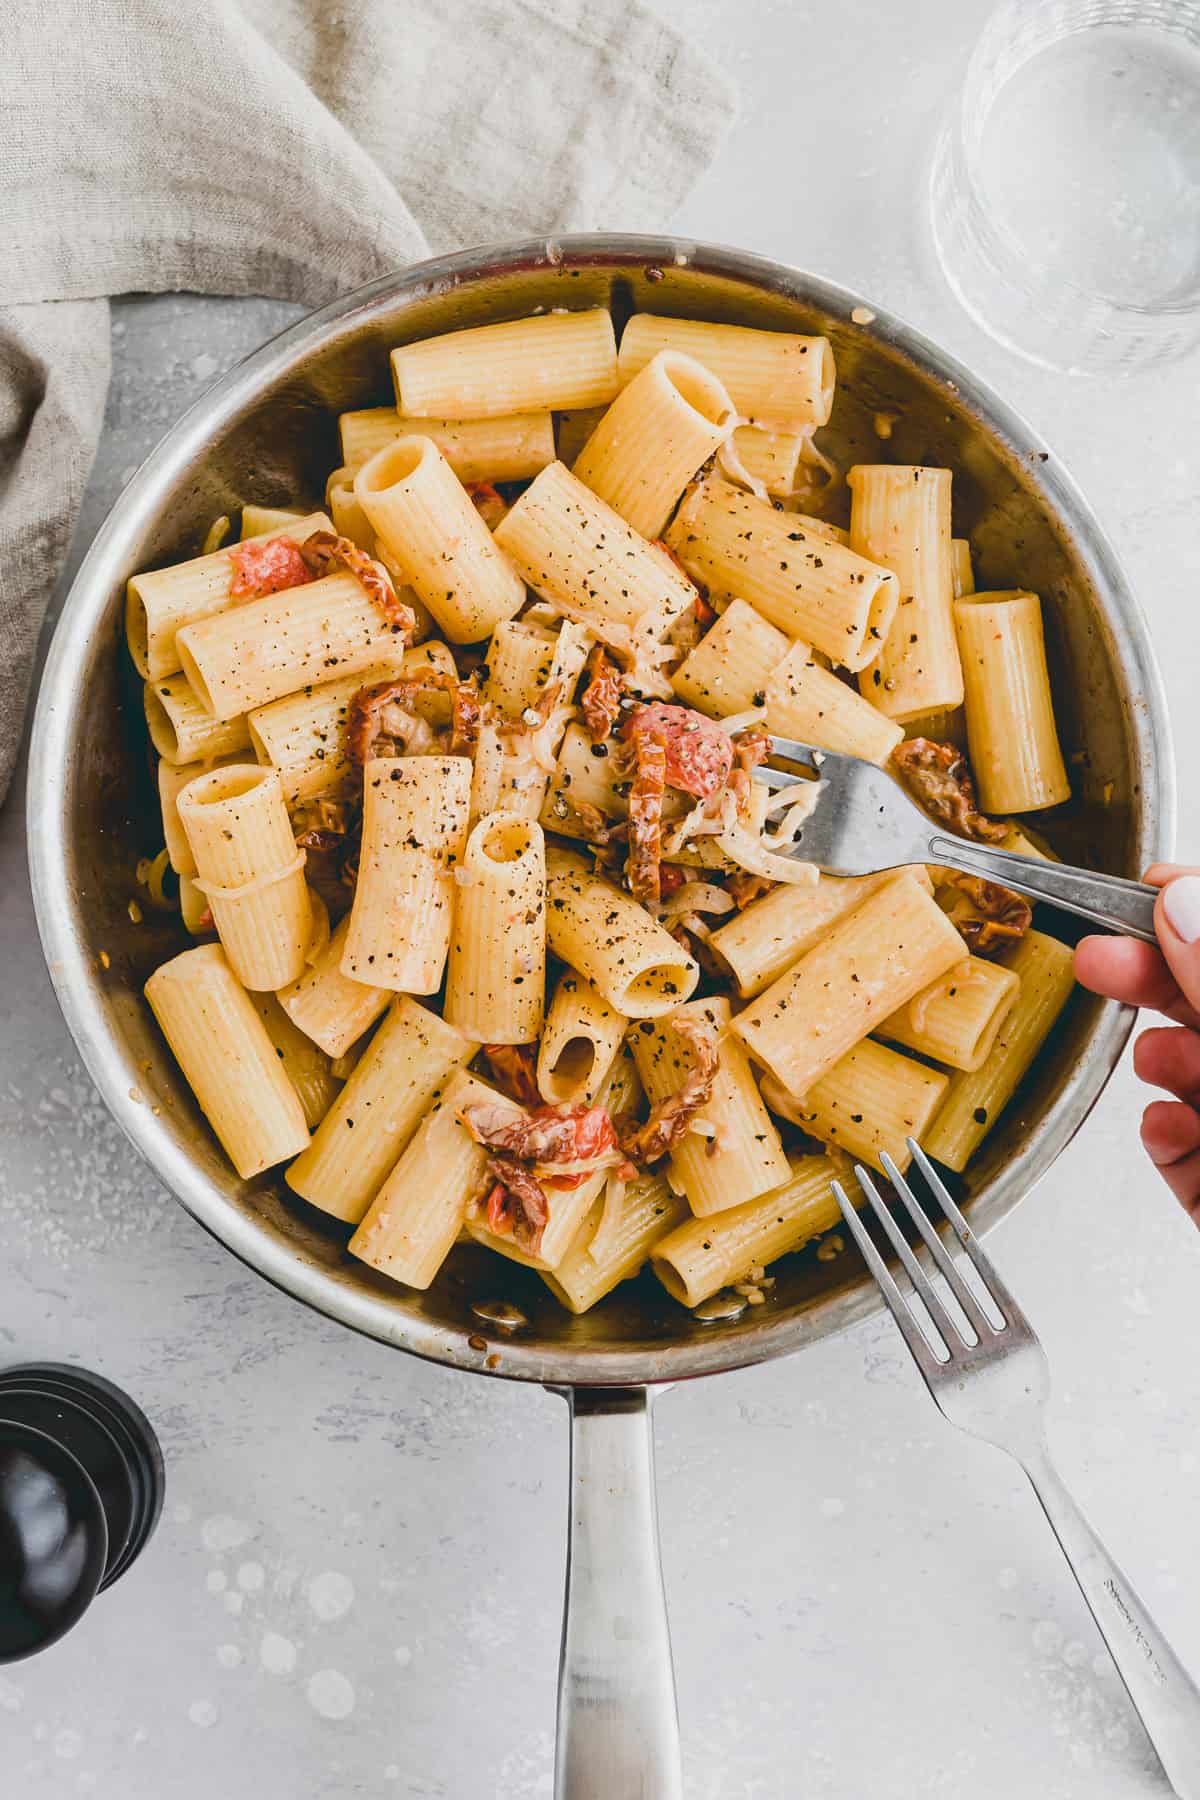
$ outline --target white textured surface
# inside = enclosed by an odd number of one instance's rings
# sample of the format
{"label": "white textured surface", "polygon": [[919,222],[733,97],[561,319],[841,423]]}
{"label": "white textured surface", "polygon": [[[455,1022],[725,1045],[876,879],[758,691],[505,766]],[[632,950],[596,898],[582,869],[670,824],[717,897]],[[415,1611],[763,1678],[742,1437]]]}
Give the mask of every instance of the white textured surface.
{"label": "white textured surface", "polygon": [[[346,1800],[357,1795],[519,1800],[548,1795],[565,1508],[565,1423],[557,1400],[409,1362],[306,1313],[240,1269],[170,1201],[109,1124],[73,1052],[40,963],[24,871],[20,801],[0,817],[0,1232],[0,1356],[81,1358],[130,1387],[160,1426],[171,1482],[161,1531],[137,1566],[52,1653],[0,1675],[4,1791],[25,1800],[88,1794],[155,1800]],[[1167,1792],[1032,1499],[1003,1458],[942,1425],[885,1320],[794,1360],[668,1395],[659,1411],[660,1500],[688,1773],[693,1800],[907,1800],[969,1793],[981,1800],[1128,1800]],[[816,269],[878,298],[968,360],[1037,425],[1079,479],[1125,560],[1164,656],[1183,773],[1182,845],[1200,843],[1191,776],[1198,762],[1196,363],[1115,385],[1058,380],[1018,363],[975,333],[920,262],[916,194],[932,121],[984,11],[982,0],[904,8],[851,0],[834,10],[784,0],[666,0],[741,80],[745,120],[674,226]],[[1141,1162],[1135,1126],[1142,1095],[1126,1068],[1033,1202],[995,1234],[992,1247],[1043,1333],[1057,1377],[1053,1438],[1067,1474],[1186,1656],[1200,1669],[1197,1344],[1200,1241]],[[120,306],[109,430],[89,496],[81,548],[141,456],[208,380],[285,321],[281,306],[172,300]]]}

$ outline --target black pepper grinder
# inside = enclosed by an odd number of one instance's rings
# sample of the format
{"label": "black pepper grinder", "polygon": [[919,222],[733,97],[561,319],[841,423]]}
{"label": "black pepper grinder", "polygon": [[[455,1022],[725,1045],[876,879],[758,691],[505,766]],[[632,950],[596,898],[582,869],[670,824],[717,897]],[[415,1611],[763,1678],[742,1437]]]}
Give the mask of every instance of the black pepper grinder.
{"label": "black pepper grinder", "polygon": [[29,1364],[0,1371],[0,1664],[21,1660],[52,1644],[76,1624],[98,1593],[118,1579],[140,1554],[159,1520],[165,1488],[163,1458],[152,1426],[128,1395],[101,1376],[68,1365]]}

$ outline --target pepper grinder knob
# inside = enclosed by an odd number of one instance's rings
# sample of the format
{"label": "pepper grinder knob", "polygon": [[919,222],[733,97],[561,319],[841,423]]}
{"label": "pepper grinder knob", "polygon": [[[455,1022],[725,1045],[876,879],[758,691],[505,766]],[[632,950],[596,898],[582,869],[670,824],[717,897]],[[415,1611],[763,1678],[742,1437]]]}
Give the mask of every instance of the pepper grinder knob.
{"label": "pepper grinder knob", "polygon": [[76,1624],[98,1593],[124,1573],[147,1543],[160,1517],[165,1483],[161,1450],[147,1418],[129,1397],[103,1377],[67,1365],[31,1364],[0,1371],[0,1664],[20,1660],[52,1644]]}

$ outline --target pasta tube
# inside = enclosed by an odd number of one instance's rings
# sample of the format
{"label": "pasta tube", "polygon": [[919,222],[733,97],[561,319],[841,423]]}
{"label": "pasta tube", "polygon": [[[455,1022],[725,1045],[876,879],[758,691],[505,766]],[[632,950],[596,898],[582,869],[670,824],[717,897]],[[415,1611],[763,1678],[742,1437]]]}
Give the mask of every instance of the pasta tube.
{"label": "pasta tube", "polygon": [[364,773],[364,803],[359,871],[342,965],[344,975],[377,986],[419,994],[431,994],[440,986],[449,948],[455,881],[452,866],[461,855],[467,832],[471,770],[469,758],[429,756],[368,761]]}
{"label": "pasta tube", "polygon": [[732,1027],[754,1057],[791,1092],[802,1096],[856,1043],[943,972],[964,962],[967,954],[960,935],[923,886],[908,873],[900,871],[833,925],[822,939],[736,1017]]}
{"label": "pasta tube", "polygon": [[355,478],[355,494],[374,530],[447,638],[454,643],[474,643],[486,638],[500,621],[512,617],[526,601],[524,587],[442,453],[430,439],[416,436],[399,439],[365,463]]}
{"label": "pasta tube", "polygon": [[[512,1261],[542,1272],[556,1268],[567,1254],[598,1196],[604,1191],[613,1171],[607,1164],[573,1187],[557,1185],[547,1177],[542,1183],[548,1214],[536,1251],[518,1244],[512,1234],[493,1231],[481,1205],[468,1206],[466,1230],[473,1239]],[[640,1085],[631,1059],[623,1054],[617,1058],[598,1095],[597,1102],[615,1117],[632,1110],[640,1096]]]}
{"label": "pasta tube", "polygon": [[212,937],[216,935],[208,900],[191,877],[183,874],[178,876],[179,888],[180,915],[186,930],[194,937],[207,936]]}
{"label": "pasta tube", "polygon": [[[177,672],[182,666],[176,643],[177,633],[186,625],[244,603],[230,591],[236,579],[236,566],[229,549],[221,549],[163,569],[144,572],[131,578],[127,585],[125,622],[127,642],[134,665],[143,679],[158,681]],[[284,537],[300,542],[317,530],[331,530],[331,521],[323,512],[294,518],[278,530],[267,531],[266,537]]]}
{"label": "pasta tube", "polygon": [[[249,740],[259,762],[277,768],[289,808],[342,787],[349,773],[347,727],[352,700],[366,685],[429,671],[455,676],[454,658],[447,645],[436,640],[396,654],[377,666],[337,680],[306,687],[255,709],[248,717]],[[449,702],[443,693],[416,696],[412,709],[432,724],[445,724],[449,717]]]}
{"label": "pasta tube", "polygon": [[329,1057],[294,1024],[273,994],[258,993],[251,996],[255,1010],[263,1024],[276,1055],[301,1102],[307,1127],[310,1131],[316,1128],[329,1111],[341,1085],[332,1073]]}
{"label": "pasta tube", "polygon": [[507,717],[514,720],[538,704],[548,686],[556,686],[559,704],[568,705],[592,644],[591,636],[580,626],[564,619],[555,630],[527,621],[507,621],[497,628],[489,647],[485,695]]}
{"label": "pasta tube", "polygon": [[668,1292],[683,1305],[693,1308],[722,1288],[742,1280],[836,1225],[842,1216],[829,1184],[843,1174],[843,1163],[825,1154],[792,1157],[786,1178],[773,1191],[711,1217],[686,1220],[652,1246],[651,1267]]}
{"label": "pasta tube", "polygon": [[[597,1199],[567,1252],[555,1269],[542,1271],[542,1277],[553,1294],[571,1312],[582,1315],[624,1280],[636,1275],[656,1244],[690,1216],[686,1200],[673,1193],[664,1177],[647,1173],[628,1183],[613,1219],[606,1219],[606,1201]],[[602,1218],[607,1221],[601,1236],[600,1230]]]}
{"label": "pasta tube", "polygon": [[480,821],[469,834],[456,878],[459,883],[450,945],[444,1016],[467,1035],[494,1044],[522,1044],[534,1041],[541,1031],[544,1006],[546,924],[545,843],[540,825],[511,813],[497,812]]}
{"label": "pasta tube", "polygon": [[370,554],[375,554],[375,533],[355,493],[354,478],[357,471],[343,467],[331,472],[326,485],[326,503],[336,532],[347,538]]}
{"label": "pasta tube", "polygon": [[929,1156],[960,1173],[1005,1109],[1070,997],[1074,987],[1073,958],[1070,947],[1037,931],[1029,931],[1005,957],[1006,966],[1020,979],[1020,994],[987,1060],[977,1071],[954,1073],[944,1102],[922,1144]]}
{"label": "pasta tube", "polygon": [[692,1212],[702,1218],[742,1203],[774,1188],[787,1179],[788,1167],[778,1132],[760,1096],[743,1045],[729,1033],[731,1012],[729,1000],[721,996],[681,1006],[655,1029],[634,1029],[629,1040],[642,1085],[652,1106],[676,1092],[697,1064],[693,1047],[673,1029],[678,1018],[705,1023],[719,1036],[718,1064],[710,1097],[669,1154],[673,1182],[686,1193]]}
{"label": "pasta tube", "polygon": [[472,419],[402,416],[393,408],[384,407],[342,413],[339,417],[343,461],[350,476],[380,450],[404,437],[423,436],[433,440],[463,484],[507,482],[531,478],[556,457],[552,412],[540,411]]}
{"label": "pasta tube", "polygon": [[458,1236],[465,1219],[468,1203],[478,1195],[486,1182],[486,1151],[471,1137],[457,1114],[468,1100],[497,1101],[496,1091],[461,1069],[438,1092],[349,1243],[350,1253],[396,1280],[418,1289],[427,1289]]}
{"label": "pasta tube", "polygon": [[887,568],[798,523],[796,517],[719,479],[710,478],[697,486],[682,504],[664,539],[690,573],[714,591],[739,595],[777,628],[816,647],[839,665],[857,671],[870,661],[891,627],[900,594],[895,577]]}
{"label": "pasta tube", "polygon": [[788,1105],[786,1114],[813,1136],[882,1171],[881,1154],[888,1152],[903,1173],[912,1159],[905,1140],[909,1135],[923,1140],[948,1089],[949,1077],[868,1038],[857,1045],[812,1085],[804,1098]]}
{"label": "pasta tube", "polygon": [[990,811],[1023,813],[1058,805],[1070,797],[1070,788],[1058,740],[1045,649],[1041,603],[1036,594],[1018,591],[977,594],[956,602],[954,613],[966,687],[966,711],[969,751],[983,809]]}
{"label": "pasta tube", "polygon": [[232,969],[245,988],[259,991],[280,989],[301,975],[312,934],[312,911],[304,873],[304,853],[297,850],[279,779],[274,772],[249,764],[231,764],[190,781],[177,798],[177,809],[197,868],[196,885],[207,895],[216,928]]}
{"label": "pasta tube", "polygon": [[[157,768],[157,782],[161,811],[164,841],[172,868],[182,877],[194,878],[197,872],[194,857],[178,812],[178,796],[189,783],[216,768],[243,761],[238,754],[220,759],[214,764],[196,763],[177,765],[160,758]],[[202,900],[201,910],[207,907],[207,900]]]}
{"label": "pasta tube", "polygon": [[583,857],[551,848],[547,853],[547,923],[549,948],[558,957],[593,983],[610,1006],[628,1018],[661,1018],[690,997],[699,979],[699,965],[643,907],[609,882],[591,872]]}
{"label": "pasta tube", "polygon": [[310,1143],[285,1174],[290,1188],[324,1212],[351,1224],[359,1222],[440,1089],[458,1068],[469,1061],[479,1047],[446,1022],[405,995],[395,1001]]}
{"label": "pasta tube", "polygon": [[657,355],[620,391],[575,460],[573,474],[612,507],[637,532],[649,539],[660,537],[682,492],[697,470],[730,434],[736,418],[730,398],[718,380],[691,357],[665,350]]}
{"label": "pasta tube", "polygon": [[565,731],[540,815],[543,828],[563,836],[582,837],[587,835],[581,808],[594,807],[609,818],[625,817],[627,802],[615,789],[620,781],[613,757],[593,757],[590,737],[584,725],[572,724]]}
{"label": "pasta tube", "polygon": [[902,465],[857,465],[846,476],[852,497],[850,532],[852,549],[893,571],[899,585],[899,602],[876,657],[860,670],[861,691],[884,712],[899,720],[959,706],[963,698],[963,676],[953,621],[954,554],[951,537],[951,471]]}
{"label": "pasta tube", "polygon": [[247,504],[242,509],[239,534],[239,540],[244,541],[257,537],[284,533],[306,516],[300,508],[276,508]]}
{"label": "pasta tube", "polygon": [[962,538],[953,538],[951,544],[952,574],[952,585],[955,599],[975,593],[975,582],[969,540]]}
{"label": "pasta tube", "polygon": [[558,461],[541,472],[516,502],[493,535],[523,579],[568,617],[594,630],[597,636],[630,652],[659,637],[695,602],[696,590],[662,551],[646,542],[610,507]]}
{"label": "pasta tube", "polygon": [[903,735],[902,728],[882,715],[847,684],[814,660],[807,646],[787,638],[743,600],[734,599],[671,678],[677,696],[713,717],[731,716],[754,707],[764,707],[768,731],[884,764]]}
{"label": "pasta tube", "polygon": [[231,719],[334,675],[353,674],[386,662],[404,648],[403,633],[387,621],[364,586],[352,573],[338,573],[240,605],[236,610],[201,619],[177,633],[177,647],[183,668],[200,703],[219,719]]}
{"label": "pasta tube", "polygon": [[146,682],[144,689],[144,711],[151,741],[160,756],[169,763],[181,765],[197,762],[212,762],[245,749],[250,741],[248,722],[244,716],[223,721],[217,720],[201,705],[185,676],[181,673],[156,682]]}
{"label": "pasta tube", "polygon": [[247,1180],[295,1154],[309,1142],[304,1110],[249,996],[237,981],[219,944],[206,944],[184,952],[158,968],[146,983],[145,994],[157,1021],[199,1104],[241,1179]]}
{"label": "pasta tube", "polygon": [[603,308],[574,312],[552,313],[448,333],[394,349],[391,358],[399,413],[473,421],[521,412],[590,407],[610,402],[618,389],[616,350],[611,315]]}
{"label": "pasta tube", "polygon": [[1003,1025],[1016,1003],[1020,986],[1019,978],[1004,965],[972,955],[964,966],[941,976],[877,1028],[879,1035],[956,1069],[977,1070],[987,1059]]}
{"label": "pasta tube", "polygon": [[788,498],[795,492],[805,445],[809,435],[807,431],[772,429],[744,424],[734,431],[732,438],[734,465],[730,470],[731,475],[740,467],[750,484],[758,483],[771,497]]}
{"label": "pasta tube", "polygon": [[[814,886],[781,885],[748,906],[711,934],[710,945],[733,975],[739,994],[747,999],[761,993],[803,955],[826,936],[831,926],[892,880],[895,870],[860,877],[840,878],[821,875]],[[933,887],[923,867],[915,864],[907,870],[929,893]]]}
{"label": "pasta tube", "polygon": [[592,984],[568,968],[561,976],[548,1011],[538,1047],[537,1085],[545,1103],[564,1105],[593,1104],[618,1055],[628,1021],[613,1009]]}
{"label": "pasta tube", "polygon": [[280,1005],[296,1027],[332,1058],[342,1058],[384,1013],[394,997],[390,991],[347,978],[340,970],[349,929],[349,917],[343,920],[315,960],[297,979],[277,992]]}
{"label": "pasta tube", "polygon": [[718,378],[743,418],[759,423],[825,425],[832,409],[836,374],[832,349],[826,338],[638,313],[629,320],[622,335],[618,366],[621,384],[629,383],[656,354],[669,349],[695,358]]}

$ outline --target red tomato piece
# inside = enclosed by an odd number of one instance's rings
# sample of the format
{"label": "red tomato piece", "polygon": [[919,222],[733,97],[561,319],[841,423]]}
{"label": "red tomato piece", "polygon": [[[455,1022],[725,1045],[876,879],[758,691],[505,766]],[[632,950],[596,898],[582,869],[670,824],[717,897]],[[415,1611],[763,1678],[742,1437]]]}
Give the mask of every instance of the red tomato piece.
{"label": "red tomato piece", "polygon": [[310,582],[313,578],[297,544],[284,536],[262,540],[249,540],[233,547],[229,552],[234,571],[229,591],[232,598],[261,597]]}
{"label": "red tomato piece", "polygon": [[733,747],[730,737],[719,725],[688,707],[655,702],[639,706],[631,712],[622,731],[627,738],[639,729],[651,729],[662,736],[666,750],[666,778],[668,785],[701,799],[707,799],[725,785],[733,765]]}

